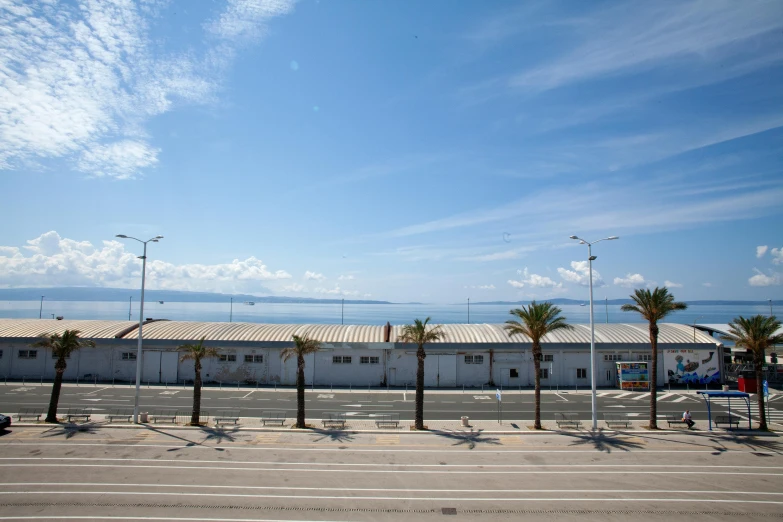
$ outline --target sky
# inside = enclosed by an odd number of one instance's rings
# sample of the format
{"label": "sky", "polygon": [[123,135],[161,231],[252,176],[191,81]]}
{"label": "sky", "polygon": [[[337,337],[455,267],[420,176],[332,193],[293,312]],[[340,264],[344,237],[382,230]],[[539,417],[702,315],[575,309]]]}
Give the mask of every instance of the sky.
{"label": "sky", "polygon": [[136,288],[140,285],[142,244],[115,235],[163,239],[147,246],[146,288],[289,296],[445,303],[557,298],[588,299],[588,249],[570,235],[593,241],[616,235],[621,239],[592,245],[595,296],[622,299],[638,288],[668,286],[677,299],[783,299],[783,1],[455,1],[221,0],[206,2],[151,0],[0,0],[0,185],[4,223],[0,230],[0,287],[94,286]]}

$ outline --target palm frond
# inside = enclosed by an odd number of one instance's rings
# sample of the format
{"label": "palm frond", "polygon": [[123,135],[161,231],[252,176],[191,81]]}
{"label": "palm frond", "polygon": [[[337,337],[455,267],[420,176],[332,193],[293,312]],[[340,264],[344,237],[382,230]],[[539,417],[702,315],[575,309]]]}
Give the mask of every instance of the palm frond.
{"label": "palm frond", "polygon": [[574,327],[567,323],[567,319],[559,315],[562,311],[559,307],[555,306],[551,303],[547,302],[538,303],[534,300],[530,305],[511,310],[510,314],[517,317],[520,320],[507,320],[504,327],[510,336],[522,334],[530,338],[534,343],[538,343],[547,333],[558,330],[569,330]]}
{"label": "palm frond", "polygon": [[752,317],[748,318],[740,316],[732,320],[729,324],[729,331],[727,335],[722,335],[720,339],[734,342],[737,347],[749,350],[763,352],[767,349],[783,343],[783,334],[776,333],[781,327],[781,322],[774,316],[769,316],[757,315]]}
{"label": "palm frond", "polygon": [[404,325],[398,338],[397,342],[416,344],[422,346],[425,344],[445,339],[445,333],[442,329],[442,325],[429,325],[430,317],[427,317],[423,322],[419,319],[415,319],[413,324]]}
{"label": "palm frond", "polygon": [[634,302],[634,304],[625,304],[621,306],[621,311],[634,312],[639,313],[643,318],[652,324],[659,322],[675,311],[687,309],[687,304],[675,301],[673,296],[666,287],[657,287],[653,290],[647,289],[637,289],[630,297]]}
{"label": "palm frond", "polygon": [[306,335],[302,336],[294,335],[293,337],[294,345],[284,348],[280,353],[281,359],[285,362],[292,357],[304,356],[319,351],[321,347],[320,341],[310,338]]}

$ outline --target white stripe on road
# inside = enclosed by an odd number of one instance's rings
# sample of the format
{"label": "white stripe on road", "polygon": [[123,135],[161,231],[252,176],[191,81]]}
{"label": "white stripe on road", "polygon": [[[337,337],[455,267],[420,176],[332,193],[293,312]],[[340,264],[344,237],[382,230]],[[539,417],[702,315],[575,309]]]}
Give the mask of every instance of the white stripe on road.
{"label": "white stripe on road", "polygon": [[[529,474],[530,470],[508,471],[487,471],[485,466],[483,470],[448,471],[412,470],[345,469],[318,469],[296,468],[271,468],[226,466],[171,466],[98,464],[0,464],[0,468],[112,468],[116,470],[121,468],[142,469],[169,469],[223,471],[242,471],[293,472],[316,473],[320,472],[331,473],[412,474],[490,474],[513,475]],[[584,471],[566,470],[562,471],[536,471],[537,474],[544,475],[577,474],[581,475],[604,474],[631,475],[644,474],[667,475],[703,475],[704,471],[652,471],[648,470],[636,471],[608,471],[604,470]],[[783,473],[727,472],[722,471],[720,475],[765,476],[783,476]]]}
{"label": "white stripe on road", "polygon": [[673,395],[676,395],[673,393],[665,393],[665,394],[661,396],[657,396],[656,400],[659,401],[661,401]]}
{"label": "white stripe on road", "polygon": [[250,392],[241,398],[246,398],[250,396],[251,394],[255,393],[256,390],[254,390]]}
{"label": "white stripe on road", "polygon": [[648,397],[652,394],[649,392],[645,393],[644,393],[630,399],[631,400],[640,400],[644,398]]}
{"label": "white stripe on road", "polygon": [[[166,459],[116,458],[101,458],[53,457],[49,458],[39,457],[11,457],[9,458],[0,458],[0,461],[67,461],[110,462],[143,462],[164,463],[169,462],[203,464],[236,464],[304,466],[308,468],[312,466],[397,467],[402,468],[409,467],[420,468],[424,467],[443,468],[453,467],[488,468],[625,468],[638,468],[638,464],[565,464],[561,465],[553,464],[405,464],[383,463],[332,463],[298,462],[252,461],[200,460]],[[669,464],[645,464],[645,468],[668,468],[731,469],[735,468],[746,469],[748,465],[703,465],[689,464],[685,465]],[[753,469],[772,470],[783,470],[783,466],[760,466]]]}
{"label": "white stripe on road", "polygon": [[99,392],[110,388],[111,387],[106,387],[104,388],[103,388],[96,390],[95,391],[82,394],[78,394],[81,395],[91,395]]}
{"label": "white stripe on road", "polygon": [[558,393],[554,394],[556,395],[562,399],[563,401],[568,402],[569,402],[568,399],[567,399]]}
{"label": "white stripe on road", "polygon": [[761,500],[700,499],[696,498],[662,498],[658,497],[642,498],[618,498],[614,497],[596,498],[540,498],[464,497],[460,498],[448,497],[405,497],[383,496],[334,496],[312,495],[281,495],[241,494],[160,492],[84,491],[39,491],[33,492],[23,491],[0,492],[0,495],[119,495],[146,496],[193,496],[239,498],[268,498],[322,500],[379,500],[428,501],[484,501],[507,502],[540,501],[552,502],[565,501],[585,502],[589,501],[608,502],[639,502],[643,501],[705,503],[783,504],[783,501]]}
{"label": "white stripe on road", "polygon": [[626,392],[615,396],[613,398],[617,399],[618,398],[622,398],[633,394],[633,392]]}
{"label": "white stripe on road", "polygon": [[[488,490],[466,489],[425,489],[403,488],[338,488],[316,487],[218,485],[162,484],[106,483],[5,483],[0,485],[27,486],[86,486],[158,488],[225,489],[275,490],[296,491],[380,491],[412,493],[416,492],[437,493],[473,493],[485,491],[495,493],[606,493],[607,489],[496,489]],[[647,490],[628,490],[612,489],[611,493],[657,493],[743,495],[760,495],[783,496],[780,492],[732,491],[722,490]]]}
{"label": "white stripe on road", "polygon": [[687,397],[686,396],[682,396],[670,402],[677,403],[681,402],[687,399]]}

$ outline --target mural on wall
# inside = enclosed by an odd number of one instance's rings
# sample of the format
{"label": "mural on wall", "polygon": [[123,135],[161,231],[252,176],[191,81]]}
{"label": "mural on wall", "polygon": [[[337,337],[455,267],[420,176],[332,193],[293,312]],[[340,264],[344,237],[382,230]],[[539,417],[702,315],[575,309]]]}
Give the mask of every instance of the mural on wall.
{"label": "mural on wall", "polygon": [[618,362],[616,365],[619,386],[622,390],[631,391],[649,391],[649,374],[648,363],[644,362]]}
{"label": "mural on wall", "polygon": [[717,349],[710,351],[687,349],[665,349],[664,354],[664,366],[667,377],[667,382],[674,384],[683,383],[706,384],[720,382],[719,366]]}

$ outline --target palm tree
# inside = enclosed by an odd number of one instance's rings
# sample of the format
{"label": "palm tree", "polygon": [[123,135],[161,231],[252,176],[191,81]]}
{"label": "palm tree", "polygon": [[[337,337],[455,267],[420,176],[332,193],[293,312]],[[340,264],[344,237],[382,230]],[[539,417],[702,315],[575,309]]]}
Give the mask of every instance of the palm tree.
{"label": "palm tree", "polygon": [[65,330],[62,335],[56,334],[41,334],[42,339],[30,346],[35,347],[42,347],[51,350],[53,354],[57,359],[55,366],[55,377],[52,389],[49,406],[45,422],[52,423],[57,423],[57,411],[64,371],[66,370],[67,364],[66,360],[74,352],[83,347],[95,347],[94,341],[90,340],[83,340],[79,338],[80,331],[76,330]]}
{"label": "palm tree", "polygon": [[281,359],[285,362],[291,357],[296,356],[297,360],[297,419],[295,427],[299,429],[306,429],[305,416],[305,377],[304,373],[305,363],[305,356],[319,351],[321,347],[320,341],[310,338],[306,335],[302,337],[293,334],[294,345],[283,349],[280,354]]}
{"label": "palm tree", "polygon": [[781,322],[774,316],[757,315],[749,318],[738,317],[729,322],[729,331],[727,335],[721,336],[721,340],[733,341],[737,347],[752,351],[757,383],[757,394],[760,419],[759,429],[767,430],[766,414],[762,386],[763,374],[763,366],[765,359],[765,350],[779,344],[783,344],[783,333],[776,333],[781,327]]}
{"label": "palm tree", "polygon": [[180,358],[180,363],[189,360],[194,360],[194,372],[193,405],[190,426],[198,426],[200,422],[200,410],[202,381],[201,379],[202,359],[218,357],[219,353],[216,348],[204,346],[205,337],[202,337],[200,341],[196,344],[187,344],[181,345],[176,349],[183,353]]}
{"label": "palm tree", "polygon": [[657,349],[659,329],[657,323],[674,311],[687,309],[687,305],[682,302],[675,302],[673,295],[669,293],[666,287],[656,287],[652,292],[648,289],[637,289],[631,297],[635,304],[623,304],[620,310],[639,313],[648,323],[649,334],[652,352],[651,357],[650,386],[650,414],[649,429],[657,429],[657,375],[658,353]]}
{"label": "palm tree", "polygon": [[441,340],[445,338],[445,332],[443,332],[440,325],[428,328],[427,327],[431,317],[427,317],[424,322],[418,319],[414,319],[414,324],[408,325],[404,325],[401,333],[398,337],[397,342],[417,344],[418,348],[416,353],[418,362],[416,381],[415,412],[415,419],[414,426],[416,430],[424,430],[423,417],[424,381],[424,362],[426,355],[424,348],[425,344]]}
{"label": "palm tree", "polygon": [[508,320],[505,327],[509,335],[522,334],[532,339],[532,349],[534,361],[535,377],[535,429],[542,429],[540,414],[540,378],[541,374],[540,365],[542,357],[541,339],[549,332],[563,329],[565,330],[574,328],[566,322],[566,318],[558,316],[563,310],[549,302],[537,303],[533,300],[529,306],[511,310],[510,314],[519,318],[520,320]]}

